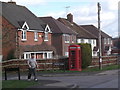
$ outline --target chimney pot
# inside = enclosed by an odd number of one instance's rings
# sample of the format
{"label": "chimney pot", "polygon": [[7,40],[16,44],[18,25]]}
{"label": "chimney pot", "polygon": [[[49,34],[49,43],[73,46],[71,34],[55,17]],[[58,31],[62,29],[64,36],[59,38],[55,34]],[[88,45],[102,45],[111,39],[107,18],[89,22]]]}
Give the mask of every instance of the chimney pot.
{"label": "chimney pot", "polygon": [[9,3],[17,5],[15,4],[17,3],[11,0],[9,1],[7,2]]}
{"label": "chimney pot", "polygon": [[73,23],[73,16],[70,12],[67,16],[67,20],[72,23]]}

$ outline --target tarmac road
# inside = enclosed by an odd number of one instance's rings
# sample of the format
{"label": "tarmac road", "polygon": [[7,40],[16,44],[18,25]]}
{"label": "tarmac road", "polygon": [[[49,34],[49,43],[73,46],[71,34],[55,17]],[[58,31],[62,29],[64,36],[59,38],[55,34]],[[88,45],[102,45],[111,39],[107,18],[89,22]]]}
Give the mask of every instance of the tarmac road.
{"label": "tarmac road", "polygon": [[46,76],[39,77],[39,79],[48,80],[56,80],[66,83],[73,83],[79,86],[79,88],[118,88],[118,78],[119,80],[118,75],[118,70],[109,70],[111,71],[106,71],[98,73],[83,75],[85,74],[81,75],[77,74],[72,76],[73,75],[66,75],[68,74],[61,76],[59,76],[59,74],[53,77],[52,76],[52,75],[48,77]]}
{"label": "tarmac road", "polygon": [[[38,87],[40,86],[38,85],[39,86],[34,86],[34,88],[37,87],[35,88],[41,88],[44,87],[42,88],[53,87],[67,87],[69,86],[76,87],[76,86],[80,88],[118,88],[119,86],[119,82],[118,84],[119,80],[118,81],[119,77],[118,77],[120,73],[118,73],[118,70],[111,70],[109,71],[95,72],[83,73],[85,72],[69,73],[55,73],[57,74],[53,73],[55,74],[51,73],[48,74],[44,73],[38,73],[38,79],[40,83],[44,83],[43,86]],[[14,76],[16,75],[10,75],[12,76],[8,78],[11,79],[18,79],[18,78]],[[22,79],[27,79],[27,74],[26,76],[24,75],[22,75],[21,78]]]}

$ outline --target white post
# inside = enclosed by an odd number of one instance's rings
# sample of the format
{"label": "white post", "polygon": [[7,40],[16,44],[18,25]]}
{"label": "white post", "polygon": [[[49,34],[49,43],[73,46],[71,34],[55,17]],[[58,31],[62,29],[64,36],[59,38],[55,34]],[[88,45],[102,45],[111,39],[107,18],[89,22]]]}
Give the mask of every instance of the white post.
{"label": "white post", "polygon": [[47,51],[47,60],[49,57],[49,53]]}
{"label": "white post", "polygon": [[45,59],[45,53],[43,53],[43,59]]}
{"label": "white post", "polygon": [[26,59],[26,54],[24,52],[24,59]]}

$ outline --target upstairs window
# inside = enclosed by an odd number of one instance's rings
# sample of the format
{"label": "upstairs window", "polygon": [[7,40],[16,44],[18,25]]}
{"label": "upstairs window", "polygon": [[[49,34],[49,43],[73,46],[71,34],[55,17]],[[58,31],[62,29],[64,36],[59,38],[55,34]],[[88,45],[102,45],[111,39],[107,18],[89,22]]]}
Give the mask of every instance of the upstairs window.
{"label": "upstairs window", "polygon": [[72,43],[76,43],[76,38],[73,34],[72,37]]}
{"label": "upstairs window", "polygon": [[34,32],[34,41],[38,41],[38,33],[36,32]]}
{"label": "upstairs window", "polygon": [[90,39],[88,39],[88,43],[91,44],[92,42],[92,40]]}
{"label": "upstairs window", "polygon": [[49,34],[47,33],[51,33],[51,31],[49,25],[47,24],[45,28],[45,32],[43,33],[45,33],[44,37],[44,41],[49,41]]}
{"label": "upstairs window", "polygon": [[81,39],[81,43],[84,43],[84,39]]}
{"label": "upstairs window", "polygon": [[70,35],[66,34],[62,35],[64,36],[65,43],[69,43],[70,41]]}
{"label": "upstairs window", "polygon": [[22,40],[27,40],[27,31],[26,30],[22,30]]}
{"label": "upstairs window", "polygon": [[48,32],[45,32],[45,36],[44,41],[48,41]]}
{"label": "upstairs window", "polygon": [[108,39],[104,38],[104,44],[107,44],[107,40]]}
{"label": "upstairs window", "polygon": [[22,41],[26,41],[27,39],[27,30],[29,30],[29,27],[26,22],[20,21],[22,22],[18,22],[22,24],[21,33],[22,33],[21,38]]}

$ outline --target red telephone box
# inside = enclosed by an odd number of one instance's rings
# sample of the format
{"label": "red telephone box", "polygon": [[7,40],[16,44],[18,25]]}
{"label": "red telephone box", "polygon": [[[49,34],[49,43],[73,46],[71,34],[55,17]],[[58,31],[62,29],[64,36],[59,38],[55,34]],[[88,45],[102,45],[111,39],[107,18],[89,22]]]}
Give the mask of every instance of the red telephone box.
{"label": "red telephone box", "polygon": [[81,54],[81,49],[80,45],[70,45],[69,48],[69,70],[72,71],[81,71],[82,70],[81,65],[82,65]]}

